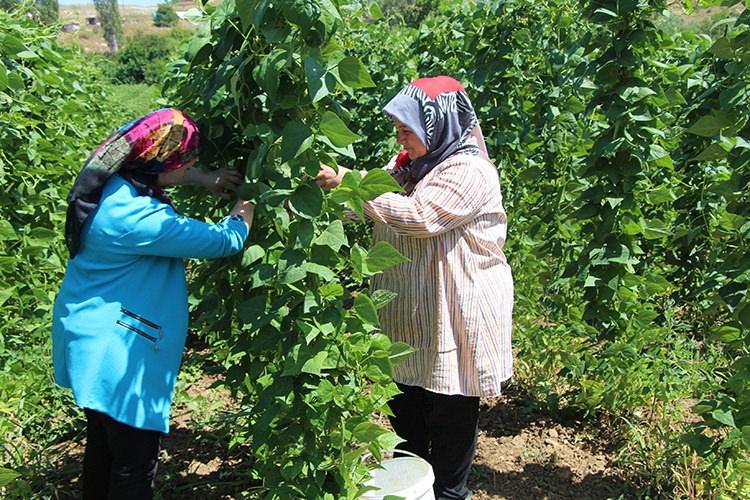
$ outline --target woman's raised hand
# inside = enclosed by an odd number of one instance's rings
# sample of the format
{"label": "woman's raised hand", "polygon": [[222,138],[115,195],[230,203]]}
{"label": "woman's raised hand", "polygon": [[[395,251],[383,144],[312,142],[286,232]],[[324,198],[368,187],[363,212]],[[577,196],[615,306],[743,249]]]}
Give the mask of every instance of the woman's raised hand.
{"label": "woman's raised hand", "polygon": [[324,190],[329,190],[338,186],[341,182],[345,174],[351,170],[341,166],[338,166],[338,172],[327,165],[321,164],[319,172],[315,179],[316,183]]}
{"label": "woman's raised hand", "polygon": [[186,171],[182,177],[172,184],[189,184],[203,187],[213,194],[226,200],[231,199],[236,189],[243,182],[243,175],[236,170],[224,167],[214,171],[204,171],[190,165],[185,167]]}
{"label": "woman's raised hand", "polygon": [[243,181],[243,175],[236,170],[223,167],[207,173],[203,185],[213,194],[227,200],[231,199],[236,189]]}

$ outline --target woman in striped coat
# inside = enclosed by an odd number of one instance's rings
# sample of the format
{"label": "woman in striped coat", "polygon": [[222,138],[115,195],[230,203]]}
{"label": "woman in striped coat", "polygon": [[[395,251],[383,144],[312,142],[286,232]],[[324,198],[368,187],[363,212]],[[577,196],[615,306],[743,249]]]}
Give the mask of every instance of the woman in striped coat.
{"label": "woman in striped coat", "polygon": [[[387,168],[405,190],[404,194],[386,193],[365,204],[365,214],[374,221],[374,240],[389,242],[410,260],[373,277],[372,289],[386,288],[398,294],[396,298],[380,311],[381,328],[392,340],[409,343],[416,351],[394,369],[394,377],[402,392],[389,403],[395,417],[390,420],[396,432],[407,441],[400,447],[418,454],[430,462],[435,472],[435,496],[439,499],[470,499],[467,481],[476,447],[479,398],[500,396],[501,383],[511,377],[513,360],[511,344],[513,281],[503,250],[507,226],[497,170],[489,161],[477,118],[462,85],[450,77],[421,78],[409,84],[385,106],[384,111],[397,127],[397,141],[404,149]],[[316,181],[327,190],[338,185],[348,169],[322,167]]]}

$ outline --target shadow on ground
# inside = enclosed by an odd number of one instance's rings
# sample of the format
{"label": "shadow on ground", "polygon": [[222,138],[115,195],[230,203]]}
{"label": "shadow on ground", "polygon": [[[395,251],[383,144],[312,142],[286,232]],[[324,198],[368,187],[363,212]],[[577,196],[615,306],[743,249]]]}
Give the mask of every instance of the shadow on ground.
{"label": "shadow on ground", "polygon": [[186,428],[177,428],[162,440],[162,450],[156,499],[175,500],[189,498],[201,498],[205,500],[237,498],[241,492],[246,492],[257,487],[258,483],[249,477],[252,460],[250,450],[245,446],[228,451],[228,436],[212,432],[205,433]]}
{"label": "shadow on ground", "polygon": [[[188,428],[176,428],[162,439],[161,453],[156,485],[156,500],[180,500],[198,498],[202,500],[213,500],[239,498],[241,492],[246,492],[256,487],[258,483],[250,479],[247,473],[252,462],[249,450],[241,447],[228,451],[228,435],[212,430],[199,432]],[[55,452],[57,459],[52,463],[41,466],[35,470],[30,482],[31,496],[20,493],[19,498],[37,498],[76,499],[81,498],[80,476],[82,471],[84,443],[82,435],[75,441],[68,441]]]}
{"label": "shadow on ground", "polygon": [[483,465],[475,465],[472,471],[471,490],[481,490],[491,498],[501,498],[509,500],[554,499],[598,500],[606,498],[631,498],[632,491],[625,480],[600,473],[590,474],[580,479],[574,477],[569,467],[552,464],[541,464],[531,463],[525,465],[521,472],[500,472]]}

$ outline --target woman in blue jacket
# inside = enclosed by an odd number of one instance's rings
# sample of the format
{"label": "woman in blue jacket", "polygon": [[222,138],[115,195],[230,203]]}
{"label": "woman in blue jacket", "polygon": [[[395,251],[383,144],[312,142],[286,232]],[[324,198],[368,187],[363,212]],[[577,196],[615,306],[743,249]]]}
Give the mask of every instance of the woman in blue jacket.
{"label": "woman in blue jacket", "polygon": [[152,497],[161,434],[167,432],[174,388],[187,333],[188,305],[183,258],[219,258],[241,252],[250,227],[254,206],[239,199],[228,217],[217,224],[209,224],[178,214],[161,187],[185,182],[200,183],[225,197],[241,179],[225,172],[214,176],[190,169],[198,153],[198,130],[193,121],[178,109],[161,109],[123,126],[102,143],[86,162],[70,193],[66,224],[66,241],[71,256],[53,311],[53,359],[56,383],[71,388],[77,404],[83,407],[88,420],[83,479],[84,498],[98,499],[113,498],[144,499]]}

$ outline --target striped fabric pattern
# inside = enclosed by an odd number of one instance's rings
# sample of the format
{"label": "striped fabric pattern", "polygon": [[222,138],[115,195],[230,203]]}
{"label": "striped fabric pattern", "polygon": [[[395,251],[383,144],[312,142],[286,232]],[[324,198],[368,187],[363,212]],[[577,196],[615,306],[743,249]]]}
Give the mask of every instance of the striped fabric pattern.
{"label": "striped fabric pattern", "polygon": [[513,356],[511,346],[513,284],[511,272],[502,249],[506,238],[507,224],[497,171],[492,164],[478,156],[457,154],[444,161],[425,176],[410,195],[387,193],[365,204],[365,213],[375,222],[373,236],[375,241],[387,241],[410,260],[373,277],[372,289],[388,289],[399,294],[392,302],[379,311],[382,330],[394,341],[406,342],[415,348],[415,352],[394,368],[394,378],[399,383],[426,388],[437,393],[487,397],[500,396],[501,383],[512,376]]}

